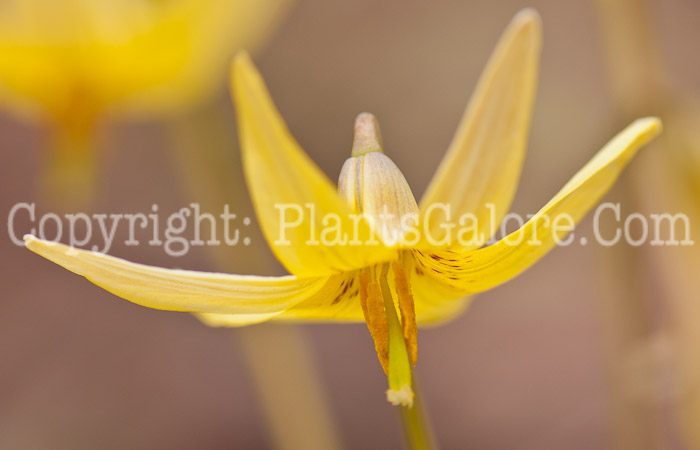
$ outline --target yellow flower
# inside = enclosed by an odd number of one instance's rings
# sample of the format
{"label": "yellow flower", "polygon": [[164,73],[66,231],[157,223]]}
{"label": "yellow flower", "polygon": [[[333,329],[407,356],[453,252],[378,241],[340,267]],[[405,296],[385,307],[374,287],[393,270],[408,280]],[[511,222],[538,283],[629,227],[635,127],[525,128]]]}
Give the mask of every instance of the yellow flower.
{"label": "yellow flower", "polygon": [[[660,131],[660,122],[655,118],[639,119],[615,137],[531,219],[521,229],[484,248],[482,235],[489,239],[511,204],[520,174],[534,96],[541,35],[539,16],[529,9],[518,14],[506,30],[484,72],[448,151],[419,206],[401,172],[384,153],[376,120],[368,113],[357,118],[352,154],[342,168],[338,191],[291,136],[270,98],[260,76],[245,53],[234,60],[232,89],[237,109],[245,172],[262,231],[277,257],[292,275],[279,277],[246,276],[163,269],[136,264],[94,252],[79,250],[27,236],[26,247],[121,297],[151,308],[194,312],[209,325],[238,326],[270,320],[363,321],[368,325],[381,363],[388,377],[387,399],[395,404],[412,405],[411,368],[417,357],[417,325],[434,323],[453,317],[467,305],[467,296],[503,283],[523,271],[550,250],[570,230],[557,227],[555,217],[566,214],[576,223],[606,193],[637,149]],[[470,213],[477,219],[477,228],[467,228],[458,239],[450,238],[442,221],[433,223],[429,216],[433,205],[449,206],[454,217]],[[416,218],[416,226],[403,218]],[[514,239],[519,233],[527,239]]]}
{"label": "yellow flower", "polygon": [[141,0],[13,0],[0,5],[0,103],[5,109],[26,120],[47,124],[51,130],[55,155],[54,163],[63,166],[53,168],[58,174],[71,170],[63,178],[85,176],[90,170],[91,145],[96,121],[108,116],[157,117],[171,116],[215,94],[223,80],[230,54],[237,48],[246,48],[258,43],[280,16],[287,0],[187,0],[160,2]]}

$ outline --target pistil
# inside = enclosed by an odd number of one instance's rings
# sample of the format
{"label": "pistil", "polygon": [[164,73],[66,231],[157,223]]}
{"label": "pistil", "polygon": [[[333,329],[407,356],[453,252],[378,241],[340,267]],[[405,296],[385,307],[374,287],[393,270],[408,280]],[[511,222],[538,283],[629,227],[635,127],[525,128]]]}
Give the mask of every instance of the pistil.
{"label": "pistil", "polygon": [[383,264],[380,281],[381,285],[381,290],[384,301],[388,326],[389,344],[389,371],[388,375],[389,387],[387,391],[387,400],[394,405],[400,405],[412,407],[413,403],[414,394],[411,386],[412,382],[412,375],[411,366],[401,324],[398,317],[388,280],[389,264]]}

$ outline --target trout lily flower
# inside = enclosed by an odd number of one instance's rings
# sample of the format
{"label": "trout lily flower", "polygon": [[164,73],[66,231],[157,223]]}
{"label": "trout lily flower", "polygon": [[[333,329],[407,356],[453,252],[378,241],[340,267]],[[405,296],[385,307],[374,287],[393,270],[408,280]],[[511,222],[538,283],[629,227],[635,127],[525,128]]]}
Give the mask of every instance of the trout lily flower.
{"label": "trout lily flower", "polygon": [[141,0],[8,0],[0,5],[0,106],[21,119],[46,125],[50,132],[52,151],[48,175],[56,178],[57,186],[67,182],[74,190],[90,186],[93,135],[98,121],[109,116],[145,118],[170,117],[214,95],[225,73],[229,58],[234,50],[256,45],[279,18],[287,0],[184,0],[164,2]]}
{"label": "trout lily flower", "polygon": [[[420,204],[416,202],[408,184],[396,165],[383,152],[379,129],[373,116],[365,113],[357,118],[351,157],[344,164],[337,189],[296,143],[275,107],[260,76],[246,54],[239,55],[233,63],[232,92],[237,110],[244,166],[248,184],[262,230],[275,255],[292,275],[277,277],[248,276],[155,268],[26,236],[27,248],[129,301],[152,308],[193,312],[210,326],[240,326],[270,320],[365,322],[373,339],[378,358],[388,378],[387,400],[396,405],[413,405],[412,366],[417,362],[417,326],[448,320],[463,310],[470,296],[510,280],[544,255],[570,230],[555,226],[548,218],[565,214],[577,222],[606,193],[638,148],[659,132],[661,123],[655,118],[639,119],[616,136],[539,211],[521,229],[486,247],[480,234],[490,238],[514,196],[522,164],[536,83],[541,31],[539,15],[527,9],[517,15],[505,31],[484,72],[452,142]],[[468,212],[478,225],[463,229],[462,239],[450,239],[444,223],[432,223],[429,216],[434,204],[449,207],[458,216]],[[517,233],[538,239],[512,240]]]}

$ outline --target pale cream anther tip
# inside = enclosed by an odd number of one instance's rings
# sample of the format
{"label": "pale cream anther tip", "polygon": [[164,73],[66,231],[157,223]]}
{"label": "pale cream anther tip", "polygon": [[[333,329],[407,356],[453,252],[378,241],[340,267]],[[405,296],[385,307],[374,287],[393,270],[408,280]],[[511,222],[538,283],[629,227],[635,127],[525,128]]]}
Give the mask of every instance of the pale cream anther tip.
{"label": "pale cream anther tip", "polygon": [[399,390],[390,389],[386,391],[387,400],[394,406],[403,406],[411,408],[413,406],[414,398],[414,393],[410,385],[403,385]]}

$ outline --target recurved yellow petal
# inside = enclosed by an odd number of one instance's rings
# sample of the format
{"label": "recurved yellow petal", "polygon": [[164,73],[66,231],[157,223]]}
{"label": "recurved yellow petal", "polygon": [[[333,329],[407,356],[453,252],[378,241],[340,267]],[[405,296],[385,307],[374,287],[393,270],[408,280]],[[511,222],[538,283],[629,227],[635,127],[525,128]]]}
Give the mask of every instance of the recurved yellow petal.
{"label": "recurved yellow petal", "polygon": [[281,313],[260,314],[243,316],[239,315],[215,314],[197,314],[197,316],[208,324],[214,326],[227,326],[232,327],[261,322],[267,320],[297,322],[363,322],[364,318],[360,305],[358,292],[359,284],[354,272],[330,276],[322,288],[308,298],[298,303]]}
{"label": "recurved yellow petal", "polygon": [[269,320],[282,313],[280,312],[253,314],[229,314],[207,313],[195,312],[194,315],[206,325],[212,327],[239,327],[261,323]]}
{"label": "recurved yellow petal", "polygon": [[[503,34],[482,75],[446,154],[420,202],[422,218],[428,223],[431,234],[437,241],[445,241],[444,248],[467,249],[445,239],[445,229],[441,228],[443,211],[433,208],[431,217],[426,217],[432,205],[449,205],[452,221],[466,213],[473,214],[479,225],[472,240],[464,238],[464,242],[486,242],[495,231],[495,227],[508,212],[517,187],[522,168],[536,87],[541,43],[541,24],[539,15],[534,10],[526,9],[517,14]],[[493,205],[495,216],[495,225],[491,224],[489,205]],[[427,247],[424,239],[420,247]],[[477,243],[470,248],[481,246]]]}
{"label": "recurved yellow petal", "polygon": [[413,295],[418,326],[425,327],[438,326],[457,316],[467,308],[471,302],[471,298],[466,296],[462,290],[436,280],[434,276],[427,274],[422,266],[415,261],[415,256],[407,267]]}
{"label": "recurved yellow petal", "polygon": [[[330,181],[303,151],[291,135],[273,103],[261,77],[246,54],[242,53],[234,60],[232,83],[233,98],[237,110],[242,156],[247,181],[253,202],[263,233],[278,259],[291,273],[301,277],[320,276],[356,269],[389,259],[395,254],[370,235],[370,228],[364,220],[353,221],[350,211]],[[350,245],[351,242],[364,243],[372,241],[373,245]]]}
{"label": "recurved yellow petal", "polygon": [[616,136],[607,144],[534,216],[522,227],[494,244],[484,248],[465,252],[443,251],[416,253],[418,261],[424,272],[445,284],[460,289],[465,294],[483,291],[496,286],[516,276],[534,263],[564,238],[569,231],[567,222],[577,223],[600,199],[608,191],[637,150],[660,132],[661,124],[657,118],[644,118],[634,122]]}
{"label": "recurved yellow petal", "polygon": [[48,242],[27,234],[24,241],[28,249],[75,273],[83,276],[93,283],[118,296],[140,305],[163,310],[217,313],[252,315],[276,314],[310,297],[322,288],[327,280],[323,278],[299,279],[293,276],[273,277],[247,276],[159,268],[130,262],[100,253],[76,249],[59,243]]}

